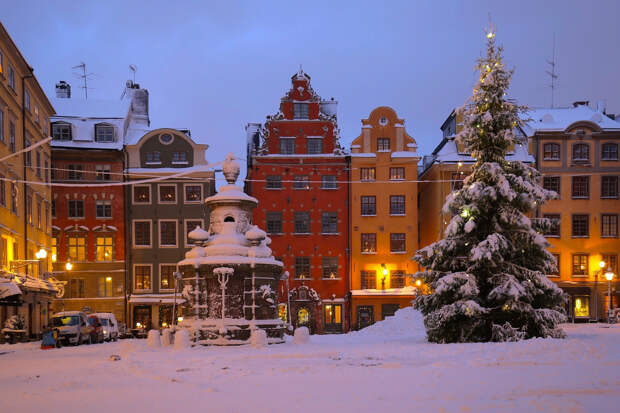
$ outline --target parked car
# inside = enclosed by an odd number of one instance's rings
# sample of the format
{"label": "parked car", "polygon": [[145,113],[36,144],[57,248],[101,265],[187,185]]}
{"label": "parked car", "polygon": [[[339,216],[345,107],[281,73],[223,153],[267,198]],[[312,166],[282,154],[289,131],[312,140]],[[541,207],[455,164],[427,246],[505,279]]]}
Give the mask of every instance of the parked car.
{"label": "parked car", "polygon": [[92,327],[91,333],[91,338],[90,343],[104,343],[104,329],[103,325],[100,320],[96,315],[89,315],[88,318],[89,325]]}
{"label": "parked car", "polygon": [[89,324],[87,316],[84,312],[78,311],[67,311],[54,314],[50,320],[50,325],[58,331],[58,338],[66,344],[78,345],[85,342],[90,342],[91,338],[91,332],[93,328]]}
{"label": "parked car", "polygon": [[117,341],[119,337],[119,324],[116,319],[113,313],[96,313],[92,314],[98,317],[103,327],[104,341]]}

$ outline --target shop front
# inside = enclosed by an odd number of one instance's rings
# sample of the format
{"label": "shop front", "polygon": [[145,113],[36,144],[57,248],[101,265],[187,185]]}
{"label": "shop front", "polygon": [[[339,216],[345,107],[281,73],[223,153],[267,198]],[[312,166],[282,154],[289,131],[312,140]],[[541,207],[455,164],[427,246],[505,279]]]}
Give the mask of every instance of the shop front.
{"label": "shop front", "polygon": [[417,289],[410,287],[379,290],[351,290],[352,322],[352,329],[360,330],[379,321],[384,320],[386,317],[393,316],[398,309],[404,308],[412,305],[413,300],[416,299]]}

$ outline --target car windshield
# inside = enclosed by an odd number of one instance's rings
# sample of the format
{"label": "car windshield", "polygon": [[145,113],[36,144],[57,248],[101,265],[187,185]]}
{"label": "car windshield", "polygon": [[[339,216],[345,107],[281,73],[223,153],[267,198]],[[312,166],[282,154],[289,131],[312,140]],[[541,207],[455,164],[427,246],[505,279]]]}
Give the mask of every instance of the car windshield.
{"label": "car windshield", "polygon": [[96,325],[96,319],[94,318],[88,318],[89,325],[94,326]]}
{"label": "car windshield", "polygon": [[52,326],[56,327],[69,326],[77,325],[79,322],[79,317],[77,316],[59,316],[57,317],[53,317],[51,321],[52,322]]}
{"label": "car windshield", "polygon": [[104,318],[101,319],[101,324],[104,326],[108,326],[108,320]]}

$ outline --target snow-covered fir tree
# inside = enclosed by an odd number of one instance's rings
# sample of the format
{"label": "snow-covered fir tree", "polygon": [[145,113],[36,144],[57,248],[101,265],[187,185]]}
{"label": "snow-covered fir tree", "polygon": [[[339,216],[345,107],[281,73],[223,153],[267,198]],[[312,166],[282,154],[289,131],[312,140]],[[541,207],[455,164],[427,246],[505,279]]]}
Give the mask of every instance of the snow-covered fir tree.
{"label": "snow-covered fir tree", "polygon": [[487,34],[487,55],[479,59],[475,69],[481,73],[470,98],[457,112],[463,118],[463,128],[456,137],[476,161],[472,174],[465,179],[463,187],[447,196],[443,211],[453,216],[441,240],[419,251],[414,258],[426,269],[419,274],[431,287],[432,293],[418,298],[414,304],[425,316],[424,321],[429,341],[442,343],[459,342],[512,341],[535,337],[565,337],[564,333],[557,325],[566,319],[562,307],[566,295],[544,275],[555,270],[555,260],[547,250],[549,244],[539,231],[551,223],[538,221],[535,226],[527,215],[537,206],[554,197],[555,193],[541,188],[539,171],[521,162],[506,160],[506,152],[511,145],[521,143],[513,131],[522,123],[519,113],[525,113],[527,108],[513,103],[505,98],[513,71],[506,69],[502,60],[503,48],[495,45],[495,34],[491,29]]}

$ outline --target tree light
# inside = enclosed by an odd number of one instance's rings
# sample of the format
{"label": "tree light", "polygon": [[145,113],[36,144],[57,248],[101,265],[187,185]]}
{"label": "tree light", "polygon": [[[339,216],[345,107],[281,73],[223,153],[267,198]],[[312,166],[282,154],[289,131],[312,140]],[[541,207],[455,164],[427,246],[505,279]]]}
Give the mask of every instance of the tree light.
{"label": "tree light", "polygon": [[469,210],[465,208],[461,213],[461,217],[466,218],[471,215]]}
{"label": "tree light", "polygon": [[420,279],[417,279],[415,283],[417,287],[418,286],[421,286],[421,282],[422,283]]}
{"label": "tree light", "polygon": [[488,39],[491,39],[496,35],[492,32],[488,32],[490,33],[486,33],[488,34],[486,35]]}

